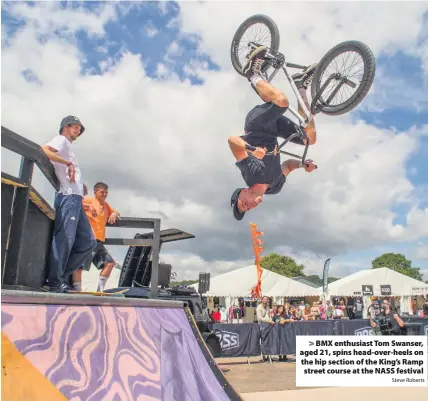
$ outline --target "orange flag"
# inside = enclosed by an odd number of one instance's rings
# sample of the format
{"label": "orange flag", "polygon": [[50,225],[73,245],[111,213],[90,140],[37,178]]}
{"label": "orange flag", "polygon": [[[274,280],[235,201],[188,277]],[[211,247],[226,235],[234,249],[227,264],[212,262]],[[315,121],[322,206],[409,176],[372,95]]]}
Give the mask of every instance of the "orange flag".
{"label": "orange flag", "polygon": [[261,297],[261,291],[262,279],[261,281],[263,270],[261,266],[261,258],[260,254],[265,248],[261,246],[265,242],[260,238],[264,233],[258,230],[257,224],[250,223],[251,232],[252,236],[253,247],[255,258],[255,262],[257,270],[257,284],[255,287],[254,294],[255,298]]}

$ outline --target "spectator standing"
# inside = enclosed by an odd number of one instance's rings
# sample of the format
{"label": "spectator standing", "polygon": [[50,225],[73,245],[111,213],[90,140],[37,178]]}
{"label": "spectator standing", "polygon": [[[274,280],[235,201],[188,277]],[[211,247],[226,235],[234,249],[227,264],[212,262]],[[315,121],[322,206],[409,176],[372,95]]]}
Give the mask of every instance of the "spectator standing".
{"label": "spectator standing", "polygon": [[311,308],[309,304],[305,304],[303,310],[301,310],[301,320],[311,320],[312,312],[311,313]]}
{"label": "spectator standing", "polygon": [[[257,320],[260,326],[262,326],[262,323],[268,323],[274,325],[275,323],[271,318],[270,316],[269,299],[267,296],[263,296],[262,299],[261,303],[257,306],[256,311]],[[264,363],[269,361],[268,356],[267,356],[262,353]]]}
{"label": "spectator standing", "polygon": [[317,302],[313,302],[313,304],[311,308],[311,311],[309,320],[316,320],[320,319],[320,313]]}
{"label": "spectator standing", "polygon": [[362,319],[363,313],[363,304],[361,299],[359,298],[357,298],[354,304],[354,310],[353,308],[354,318],[357,319]]}
{"label": "spectator standing", "polygon": [[293,320],[300,320],[300,317],[299,310],[297,310],[295,306],[291,305],[290,308],[290,312]]}
{"label": "spectator standing", "polygon": [[423,305],[422,310],[422,318],[427,319],[428,319],[428,299],[427,297]]}
{"label": "spectator standing", "polygon": [[60,188],[55,198],[54,207],[56,211],[53,238],[48,263],[48,272],[47,279],[50,292],[66,292],[71,289],[68,283],[71,274],[79,268],[90,255],[96,244],[88,219],[83,209],[82,201],[87,189],[83,183],[81,171],[71,145],[86,129],[76,116],[67,116],[61,122],[58,135],[41,148],[52,163],[57,177],[60,183]]}
{"label": "spectator standing", "polygon": [[257,306],[256,311],[257,320],[259,324],[263,322],[265,323],[269,323],[274,324],[270,316],[269,301],[268,297],[264,296],[262,299],[261,303]]}
{"label": "spectator standing", "polygon": [[349,318],[348,314],[348,310],[346,304],[345,305],[345,301],[342,297],[339,302],[340,309],[342,310],[342,316],[348,318]]}
{"label": "spectator standing", "polygon": [[327,319],[326,314],[326,306],[323,305],[322,300],[319,300],[318,302],[318,306],[320,317],[321,320],[325,320]]}
{"label": "spectator standing", "polygon": [[275,314],[276,316],[278,309],[278,305],[273,305],[272,309],[270,311],[270,315],[271,319]]}
{"label": "spectator standing", "polygon": [[91,255],[85,263],[82,268],[73,273],[73,285],[75,290],[81,291],[82,281],[82,270],[89,271],[92,263],[100,271],[97,291],[104,291],[107,282],[116,263],[105,247],[106,229],[106,223],[113,224],[120,218],[120,213],[106,202],[109,186],[105,183],[99,182],[94,185],[94,197],[90,197],[86,196],[83,201],[83,206],[87,216],[94,235],[96,240],[97,244]]}
{"label": "spectator standing", "polygon": [[331,304],[327,306],[326,313],[326,317],[329,321],[330,320],[334,319],[335,307],[335,306]]}
{"label": "spectator standing", "polygon": [[284,310],[284,315],[286,320],[290,319],[292,321],[294,320],[294,316],[293,312],[294,308],[292,310],[292,306],[291,308],[290,303],[285,303]]}
{"label": "spectator standing", "polygon": [[336,319],[341,319],[346,316],[344,316],[344,310],[346,310],[346,308],[344,306],[340,305],[336,305],[333,315],[333,318]]}

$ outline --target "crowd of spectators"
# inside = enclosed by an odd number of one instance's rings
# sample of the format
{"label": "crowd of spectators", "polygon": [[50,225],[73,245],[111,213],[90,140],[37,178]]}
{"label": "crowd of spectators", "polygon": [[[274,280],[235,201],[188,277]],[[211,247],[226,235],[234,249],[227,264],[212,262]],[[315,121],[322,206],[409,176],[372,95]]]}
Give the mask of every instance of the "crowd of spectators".
{"label": "crowd of spectators", "polygon": [[356,298],[352,304],[346,302],[344,298],[339,299],[335,304],[327,299],[324,305],[321,299],[310,304],[303,301],[297,304],[291,304],[287,302],[283,305],[275,305],[269,306],[269,297],[263,297],[262,301],[257,308],[257,321],[262,322],[277,323],[281,324],[303,320],[329,320],[346,318],[348,319],[361,318],[363,305],[361,299]]}

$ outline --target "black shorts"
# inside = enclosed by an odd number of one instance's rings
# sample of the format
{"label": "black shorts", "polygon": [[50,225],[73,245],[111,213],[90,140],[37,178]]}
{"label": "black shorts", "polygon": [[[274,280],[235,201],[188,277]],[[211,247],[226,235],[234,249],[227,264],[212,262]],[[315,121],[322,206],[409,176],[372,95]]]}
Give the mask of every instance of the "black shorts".
{"label": "black shorts", "polygon": [[[244,128],[247,133],[250,133],[246,139],[251,140],[252,133],[254,136],[255,143],[247,142],[254,146],[275,146],[278,137],[285,139],[287,139],[298,130],[298,125],[288,118],[283,115],[286,112],[287,108],[280,107],[273,103],[266,103],[256,106],[247,114]],[[290,142],[302,145],[305,145],[301,138],[295,137]]]}
{"label": "black shorts", "polygon": [[94,264],[96,268],[100,270],[104,268],[104,263],[115,263],[115,261],[109,253],[105,247],[103,242],[97,240],[97,246],[92,252],[91,258],[86,261],[83,266],[83,270],[88,271],[90,270],[91,264]]}

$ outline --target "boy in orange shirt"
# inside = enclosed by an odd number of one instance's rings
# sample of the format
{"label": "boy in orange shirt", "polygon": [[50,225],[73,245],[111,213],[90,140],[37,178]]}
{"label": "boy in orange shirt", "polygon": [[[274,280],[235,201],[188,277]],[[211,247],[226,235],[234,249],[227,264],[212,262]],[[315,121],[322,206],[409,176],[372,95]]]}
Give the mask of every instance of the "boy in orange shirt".
{"label": "boy in orange shirt", "polygon": [[92,256],[84,265],[73,274],[73,285],[76,291],[81,291],[82,275],[83,268],[88,272],[92,263],[100,270],[99,283],[97,291],[104,291],[108,279],[116,263],[105,247],[104,245],[106,234],[106,223],[114,224],[120,216],[119,212],[111,207],[106,201],[108,194],[108,185],[102,182],[97,182],[94,187],[94,193],[95,197],[90,197],[86,196],[83,200],[83,207],[89,220],[90,225],[94,234],[97,244],[96,248],[92,252]]}

